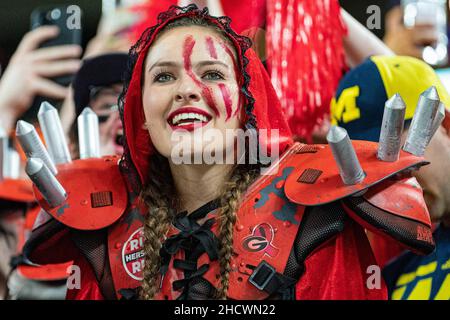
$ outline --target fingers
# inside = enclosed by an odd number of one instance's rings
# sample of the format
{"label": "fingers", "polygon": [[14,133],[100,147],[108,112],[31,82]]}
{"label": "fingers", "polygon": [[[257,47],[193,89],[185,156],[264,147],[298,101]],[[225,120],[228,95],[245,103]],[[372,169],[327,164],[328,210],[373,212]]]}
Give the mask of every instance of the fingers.
{"label": "fingers", "polygon": [[412,29],[405,29],[405,31],[402,36],[403,36],[403,41],[401,45],[401,48],[399,48],[399,54],[411,56],[420,59],[422,58],[422,52],[423,48],[422,46],[417,44],[414,40],[414,30]]}
{"label": "fingers", "polygon": [[117,132],[117,128],[118,128],[117,124],[119,117],[119,112],[113,112],[108,118],[106,122],[101,124],[100,127],[100,140],[101,138],[103,144],[107,144],[108,143],[114,139]]}
{"label": "fingers", "polygon": [[436,42],[437,42],[438,37],[438,33],[437,32],[436,27],[429,25],[416,25],[412,30],[413,40],[416,45],[427,46],[425,45],[430,45]]}
{"label": "fingers", "polygon": [[18,47],[17,52],[26,52],[31,51],[39,47],[40,44],[47,40],[51,39],[55,37],[59,34],[59,29],[55,26],[42,26],[31,31],[26,34],[25,35],[22,40]]}
{"label": "fingers", "polygon": [[406,55],[414,57],[418,59],[422,59],[422,55],[423,47],[411,46],[409,46],[405,51],[403,54],[404,55]]}
{"label": "fingers", "polygon": [[110,51],[119,51],[127,53],[132,45],[129,40],[124,38],[119,38],[121,39],[117,39],[113,42],[111,44],[109,48]]}
{"label": "fingers", "polygon": [[67,60],[47,62],[40,63],[35,65],[35,71],[39,76],[44,77],[51,77],[68,74],[72,74],[76,72],[80,68],[81,62],[80,60],[70,59],[72,60]]}
{"label": "fingers", "polygon": [[119,112],[113,112],[109,117],[106,122],[105,124],[105,128],[107,131],[107,136],[110,137],[115,137],[116,132],[117,130],[117,126],[116,124],[119,118]]}
{"label": "fingers", "polygon": [[44,96],[57,99],[64,99],[68,92],[68,88],[62,86],[50,80],[43,78],[36,78],[36,79],[32,81],[32,84],[34,91],[42,96]]}
{"label": "fingers", "polygon": [[398,28],[403,26],[403,11],[401,7],[397,6],[388,11],[386,15],[385,21],[386,29],[389,30],[394,30]]}
{"label": "fingers", "polygon": [[42,48],[35,51],[32,58],[34,62],[42,61],[46,61],[64,59],[77,58],[81,55],[82,51],[81,47],[77,45],[62,45],[60,46],[55,46],[46,48]]}
{"label": "fingers", "polygon": [[103,36],[97,36],[89,42],[84,54],[84,58],[86,58],[106,53],[111,51],[115,51],[128,52],[131,46],[130,40],[126,38],[107,35]]}

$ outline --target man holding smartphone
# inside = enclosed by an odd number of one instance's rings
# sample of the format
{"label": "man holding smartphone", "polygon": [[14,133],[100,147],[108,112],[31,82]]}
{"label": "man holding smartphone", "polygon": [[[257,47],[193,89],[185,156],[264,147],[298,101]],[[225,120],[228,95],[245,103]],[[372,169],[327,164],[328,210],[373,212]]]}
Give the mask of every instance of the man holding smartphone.
{"label": "man holding smartphone", "polygon": [[43,26],[29,32],[24,36],[17,49],[11,58],[9,63],[0,81],[0,112],[2,116],[0,120],[0,124],[8,133],[12,130],[18,117],[20,117],[32,104],[35,97],[40,96],[53,99],[60,100],[64,99],[69,89],[51,80],[50,78],[75,73],[80,67],[80,57],[83,49],[78,45],[62,45],[43,48],[38,48],[41,44],[50,39],[57,37],[59,30],[56,26]]}

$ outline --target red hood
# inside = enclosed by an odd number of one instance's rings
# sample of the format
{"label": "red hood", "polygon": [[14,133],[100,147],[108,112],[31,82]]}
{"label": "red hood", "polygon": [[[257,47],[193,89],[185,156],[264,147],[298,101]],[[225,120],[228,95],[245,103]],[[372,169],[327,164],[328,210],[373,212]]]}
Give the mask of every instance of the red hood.
{"label": "red hood", "polygon": [[129,58],[136,61],[132,70],[130,81],[125,93],[122,111],[125,137],[126,142],[124,159],[130,159],[137,171],[141,183],[145,184],[148,174],[150,156],[153,152],[153,146],[147,130],[143,126],[145,119],[142,102],[141,87],[141,80],[144,61],[150,46],[158,33],[167,23],[182,17],[201,15],[218,26],[226,32],[237,50],[241,75],[239,82],[242,86],[243,98],[246,102],[244,107],[246,115],[245,128],[267,129],[270,137],[270,129],[279,129],[279,149],[281,153],[289,145],[293,143],[288,125],[283,116],[278,98],[267,73],[259,59],[252,49],[249,49],[250,43],[246,38],[238,35],[229,27],[229,18],[222,18],[218,19],[208,16],[206,10],[197,10],[192,7],[188,7],[182,10],[172,6],[167,12],[162,13],[159,17],[157,25],[146,30],[131,51]]}

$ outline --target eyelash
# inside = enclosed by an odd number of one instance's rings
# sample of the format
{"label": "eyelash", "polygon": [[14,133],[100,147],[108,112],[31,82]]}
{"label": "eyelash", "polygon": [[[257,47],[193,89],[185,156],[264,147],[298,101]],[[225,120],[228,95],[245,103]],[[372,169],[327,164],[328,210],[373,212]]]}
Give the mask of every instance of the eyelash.
{"label": "eyelash", "polygon": [[[206,71],[202,76],[202,80],[205,76],[209,75],[214,74],[219,76],[219,79],[207,79],[210,81],[224,80],[225,78],[224,74],[220,71],[216,69]],[[159,82],[161,83],[161,81],[159,81],[160,77],[165,76],[170,76],[174,78],[176,78],[170,72],[163,70],[162,70],[153,76],[153,82]],[[163,83],[168,81],[163,81],[162,83]]]}
{"label": "eyelash", "polygon": [[219,75],[220,79],[213,79],[213,81],[216,80],[224,80],[225,78],[224,74],[220,71],[216,69],[212,69],[207,71],[203,74],[202,78],[210,74],[215,74]]}
{"label": "eyelash", "polygon": [[[169,76],[174,77],[171,73],[165,70],[162,70],[156,74],[155,75],[153,78],[153,82],[160,82],[159,79],[162,76]],[[165,80],[164,82],[166,82]]]}

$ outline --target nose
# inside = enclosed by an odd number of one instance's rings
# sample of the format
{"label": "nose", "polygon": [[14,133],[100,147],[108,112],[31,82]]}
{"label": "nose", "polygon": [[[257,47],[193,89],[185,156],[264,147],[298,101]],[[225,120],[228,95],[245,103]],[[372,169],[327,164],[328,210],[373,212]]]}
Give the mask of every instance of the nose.
{"label": "nose", "polygon": [[200,101],[201,97],[201,94],[200,89],[190,77],[184,77],[184,79],[181,79],[181,82],[175,94],[175,101],[180,102],[189,102],[191,101],[196,102]]}

